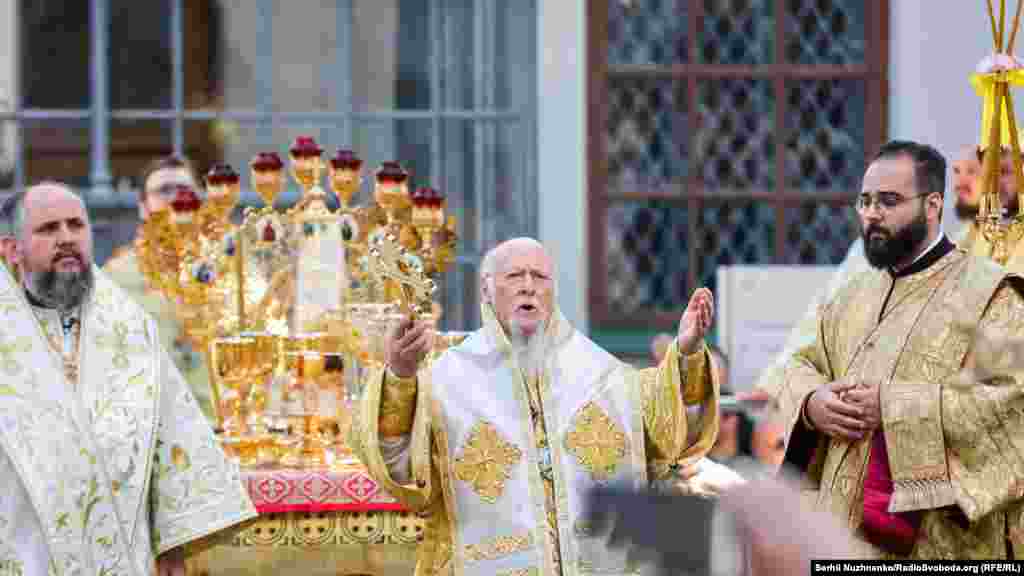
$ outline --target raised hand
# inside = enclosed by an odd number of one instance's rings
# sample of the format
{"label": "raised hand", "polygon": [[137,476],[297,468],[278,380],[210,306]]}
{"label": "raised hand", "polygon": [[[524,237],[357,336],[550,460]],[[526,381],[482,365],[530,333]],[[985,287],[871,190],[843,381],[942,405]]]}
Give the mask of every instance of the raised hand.
{"label": "raised hand", "polygon": [[426,356],[432,344],[432,330],[427,322],[414,322],[411,317],[406,317],[389,331],[386,341],[385,355],[389,367],[396,377],[409,378],[415,375],[419,362]]}
{"label": "raised hand", "polygon": [[712,294],[709,289],[702,287],[694,292],[679,322],[677,341],[681,353],[688,355],[697,352],[703,339],[713,324],[714,316],[714,302]]}

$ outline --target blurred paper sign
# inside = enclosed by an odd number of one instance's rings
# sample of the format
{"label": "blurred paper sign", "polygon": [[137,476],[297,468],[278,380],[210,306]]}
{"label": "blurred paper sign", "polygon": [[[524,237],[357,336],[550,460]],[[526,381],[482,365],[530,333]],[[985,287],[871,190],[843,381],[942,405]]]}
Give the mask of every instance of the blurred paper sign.
{"label": "blurred paper sign", "polygon": [[836,268],[829,266],[719,266],[717,270],[717,330],[719,347],[729,356],[729,384],[734,392],[750,390],[762,370],[772,364],[776,357],[782,350],[791,331],[807,312],[815,298],[826,288]]}

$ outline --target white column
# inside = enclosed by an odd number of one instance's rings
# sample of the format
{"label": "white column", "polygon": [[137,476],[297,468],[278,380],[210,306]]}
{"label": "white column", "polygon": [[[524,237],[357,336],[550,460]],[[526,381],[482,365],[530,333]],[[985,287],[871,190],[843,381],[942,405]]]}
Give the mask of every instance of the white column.
{"label": "white column", "polygon": [[587,220],[586,110],[586,9],[584,0],[542,1],[537,2],[538,80],[537,168],[539,236],[556,258],[559,303],[565,315],[580,330],[587,331],[588,260],[590,255],[585,243]]}
{"label": "white column", "polygon": [[[18,84],[17,69],[18,23],[18,0],[0,0],[0,110],[9,111],[13,109]],[[0,173],[6,173],[14,170],[15,152],[15,143],[16,126],[12,123],[8,122],[0,124]]]}

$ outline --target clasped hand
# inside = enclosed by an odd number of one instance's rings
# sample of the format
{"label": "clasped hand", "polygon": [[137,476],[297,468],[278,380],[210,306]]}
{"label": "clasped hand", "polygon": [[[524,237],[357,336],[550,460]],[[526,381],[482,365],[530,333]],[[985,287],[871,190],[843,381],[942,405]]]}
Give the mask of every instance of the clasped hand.
{"label": "clasped hand", "polygon": [[407,316],[390,329],[386,338],[385,347],[385,356],[388,365],[394,375],[403,378],[409,378],[415,375],[419,363],[431,349],[433,332],[429,324],[424,321],[414,321],[411,317]]}
{"label": "clasped hand", "polygon": [[880,426],[881,419],[878,383],[849,379],[843,379],[820,386],[807,401],[806,415],[816,429],[833,438],[851,441],[863,439],[864,435]]}

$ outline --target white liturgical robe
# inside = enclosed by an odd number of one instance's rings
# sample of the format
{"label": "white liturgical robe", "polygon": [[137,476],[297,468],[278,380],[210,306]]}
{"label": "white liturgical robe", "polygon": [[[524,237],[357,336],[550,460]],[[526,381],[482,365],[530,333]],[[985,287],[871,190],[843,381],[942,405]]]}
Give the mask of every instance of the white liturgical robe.
{"label": "white liturgical robe", "polygon": [[[639,371],[623,363],[582,335],[556,310],[545,332],[548,341],[537,382],[526,381],[508,339],[488,307],[484,306],[484,326],[418,373],[414,420],[402,436],[401,463],[388,456],[389,434],[381,424],[382,395],[389,392],[382,376],[369,379],[353,424],[354,447],[389,492],[429,517],[425,543],[420,548],[417,575],[632,575],[638,568],[626,550],[608,548],[605,534],[594,534],[586,519],[584,498],[596,484],[617,483],[645,487],[651,479],[666,475],[677,461],[700,458],[712,446],[718,425],[717,384],[709,367],[706,346],[690,357],[682,357],[674,343],[660,367]],[[687,406],[701,406],[707,410],[697,430],[687,430]]]}
{"label": "white liturgical robe", "polygon": [[160,344],[155,323],[98,269],[94,267],[95,287],[80,311],[79,345],[68,355],[64,355],[62,327],[56,311],[30,307],[23,289],[3,270],[0,275],[0,486],[0,574],[113,575],[152,575],[158,554],[257,515],[240,481],[238,466],[227,460],[187,385]]}

